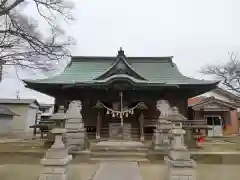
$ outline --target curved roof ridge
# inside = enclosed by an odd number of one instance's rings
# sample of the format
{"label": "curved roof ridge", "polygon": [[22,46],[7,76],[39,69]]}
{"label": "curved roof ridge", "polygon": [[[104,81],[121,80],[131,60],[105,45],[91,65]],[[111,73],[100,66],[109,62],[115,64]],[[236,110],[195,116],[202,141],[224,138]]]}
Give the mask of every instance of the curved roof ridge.
{"label": "curved roof ridge", "polygon": [[114,74],[104,79],[100,80],[96,80],[95,82],[105,82],[111,80],[115,78],[127,78],[133,81],[144,82],[149,82],[145,80],[140,80],[126,74]]}
{"label": "curved roof ridge", "polygon": [[124,56],[124,51],[120,50],[115,62],[113,63],[111,67],[110,67],[104,72],[99,76],[95,78],[94,79],[94,80],[98,80],[99,79],[105,75],[108,75],[106,74],[115,68],[113,67],[116,67],[119,62],[120,64],[120,61],[123,61],[130,70],[138,76],[140,80],[147,80],[146,78],[142,76],[135,70],[134,69],[127,61],[126,59],[127,59],[125,55]]}

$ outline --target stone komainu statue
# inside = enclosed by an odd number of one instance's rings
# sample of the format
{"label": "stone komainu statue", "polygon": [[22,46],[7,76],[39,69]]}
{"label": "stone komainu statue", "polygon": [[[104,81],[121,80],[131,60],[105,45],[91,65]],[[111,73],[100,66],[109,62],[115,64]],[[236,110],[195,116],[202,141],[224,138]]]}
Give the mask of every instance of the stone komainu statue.
{"label": "stone komainu statue", "polygon": [[66,143],[69,149],[69,151],[74,151],[83,150],[87,148],[88,148],[88,141],[87,134],[85,130],[81,112],[82,108],[82,104],[81,101],[72,101],[70,104],[68,109],[66,113],[66,124],[65,126],[67,130],[66,139]]}

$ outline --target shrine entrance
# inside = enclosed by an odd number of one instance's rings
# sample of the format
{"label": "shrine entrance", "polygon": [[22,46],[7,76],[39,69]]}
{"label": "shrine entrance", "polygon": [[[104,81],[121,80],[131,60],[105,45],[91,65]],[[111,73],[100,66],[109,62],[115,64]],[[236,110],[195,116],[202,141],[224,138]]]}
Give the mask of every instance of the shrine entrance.
{"label": "shrine entrance", "polygon": [[94,107],[101,111],[101,117],[97,117],[97,125],[96,129],[97,139],[103,140],[102,139],[102,138],[110,140],[135,140],[139,141],[140,139],[144,141],[144,129],[143,124],[144,118],[143,113],[144,109],[147,109],[147,106],[142,102],[138,102],[134,103],[123,101],[123,94],[121,91],[119,94],[119,101],[107,102],[103,102],[99,100],[97,102],[95,106]]}

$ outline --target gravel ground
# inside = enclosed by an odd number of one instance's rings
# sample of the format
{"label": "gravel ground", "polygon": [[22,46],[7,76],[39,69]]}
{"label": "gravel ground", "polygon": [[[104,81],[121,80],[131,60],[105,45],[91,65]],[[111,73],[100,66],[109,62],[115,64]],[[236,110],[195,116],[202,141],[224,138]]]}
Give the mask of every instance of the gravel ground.
{"label": "gravel ground", "polygon": [[[197,166],[197,180],[239,180],[240,174],[240,165],[209,165],[201,164]],[[41,171],[41,166],[37,165],[18,165],[11,164],[7,165],[0,165],[0,180],[37,180]],[[91,180],[94,174],[99,167],[99,164],[90,164],[83,163],[76,165],[70,165],[70,175],[69,180]],[[166,171],[166,165],[150,164],[140,164],[139,167],[140,173],[142,177],[142,180],[164,180],[164,176]]]}
{"label": "gravel ground", "polygon": [[[11,164],[7,165],[1,165],[0,168],[0,180],[38,180],[39,176],[41,172],[42,167],[39,165],[18,165]],[[97,164],[80,164],[78,165],[71,165],[69,169],[69,179],[72,180],[90,180],[98,168],[100,166]]]}
{"label": "gravel ground", "polygon": [[[3,153],[5,152],[33,152],[31,151],[43,152],[47,150],[43,146],[43,142],[38,140],[20,141],[17,139],[12,140],[8,140],[0,139],[0,152],[5,156],[1,156],[0,161],[0,180],[38,180],[39,174],[40,176],[42,166],[39,165],[39,161],[42,156],[37,158],[36,159],[35,154],[32,158],[33,164],[30,164],[29,157],[24,158],[20,158],[18,163],[17,158],[13,157],[14,161],[13,164],[7,164],[9,157]],[[221,164],[217,165],[209,164],[197,164],[197,180],[239,180],[240,174],[240,165],[231,165]],[[74,165],[70,165],[69,172],[70,177],[69,180],[91,180],[93,176],[99,167],[98,163],[95,164],[82,163]],[[166,171],[166,166],[162,164],[139,164],[139,171],[142,177],[142,180],[165,180],[164,178]],[[222,152],[227,151],[240,151],[240,138],[234,138],[235,143],[231,144],[227,143],[215,144],[206,144],[205,149],[206,150],[218,151]]]}
{"label": "gravel ground", "polygon": [[[197,180],[239,180],[240,174],[240,165],[217,165],[199,164],[201,165],[197,165]],[[151,165],[144,164],[139,166],[140,172],[143,179],[144,180],[165,180],[164,177],[166,170],[167,167],[165,165],[161,165],[155,164],[156,165],[151,164]]]}

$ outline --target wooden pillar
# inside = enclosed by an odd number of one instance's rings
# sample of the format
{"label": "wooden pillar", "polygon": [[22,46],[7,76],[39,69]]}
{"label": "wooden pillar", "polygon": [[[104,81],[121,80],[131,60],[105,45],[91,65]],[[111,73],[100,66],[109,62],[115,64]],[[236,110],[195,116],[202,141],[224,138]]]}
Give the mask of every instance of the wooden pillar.
{"label": "wooden pillar", "polygon": [[140,128],[140,140],[143,141],[144,141],[145,137],[144,139],[144,115],[142,111],[139,118]]}
{"label": "wooden pillar", "polygon": [[97,121],[96,125],[97,123],[96,130],[96,139],[100,139],[100,135],[101,125],[101,121],[102,119],[100,111],[98,111],[97,117]]}

